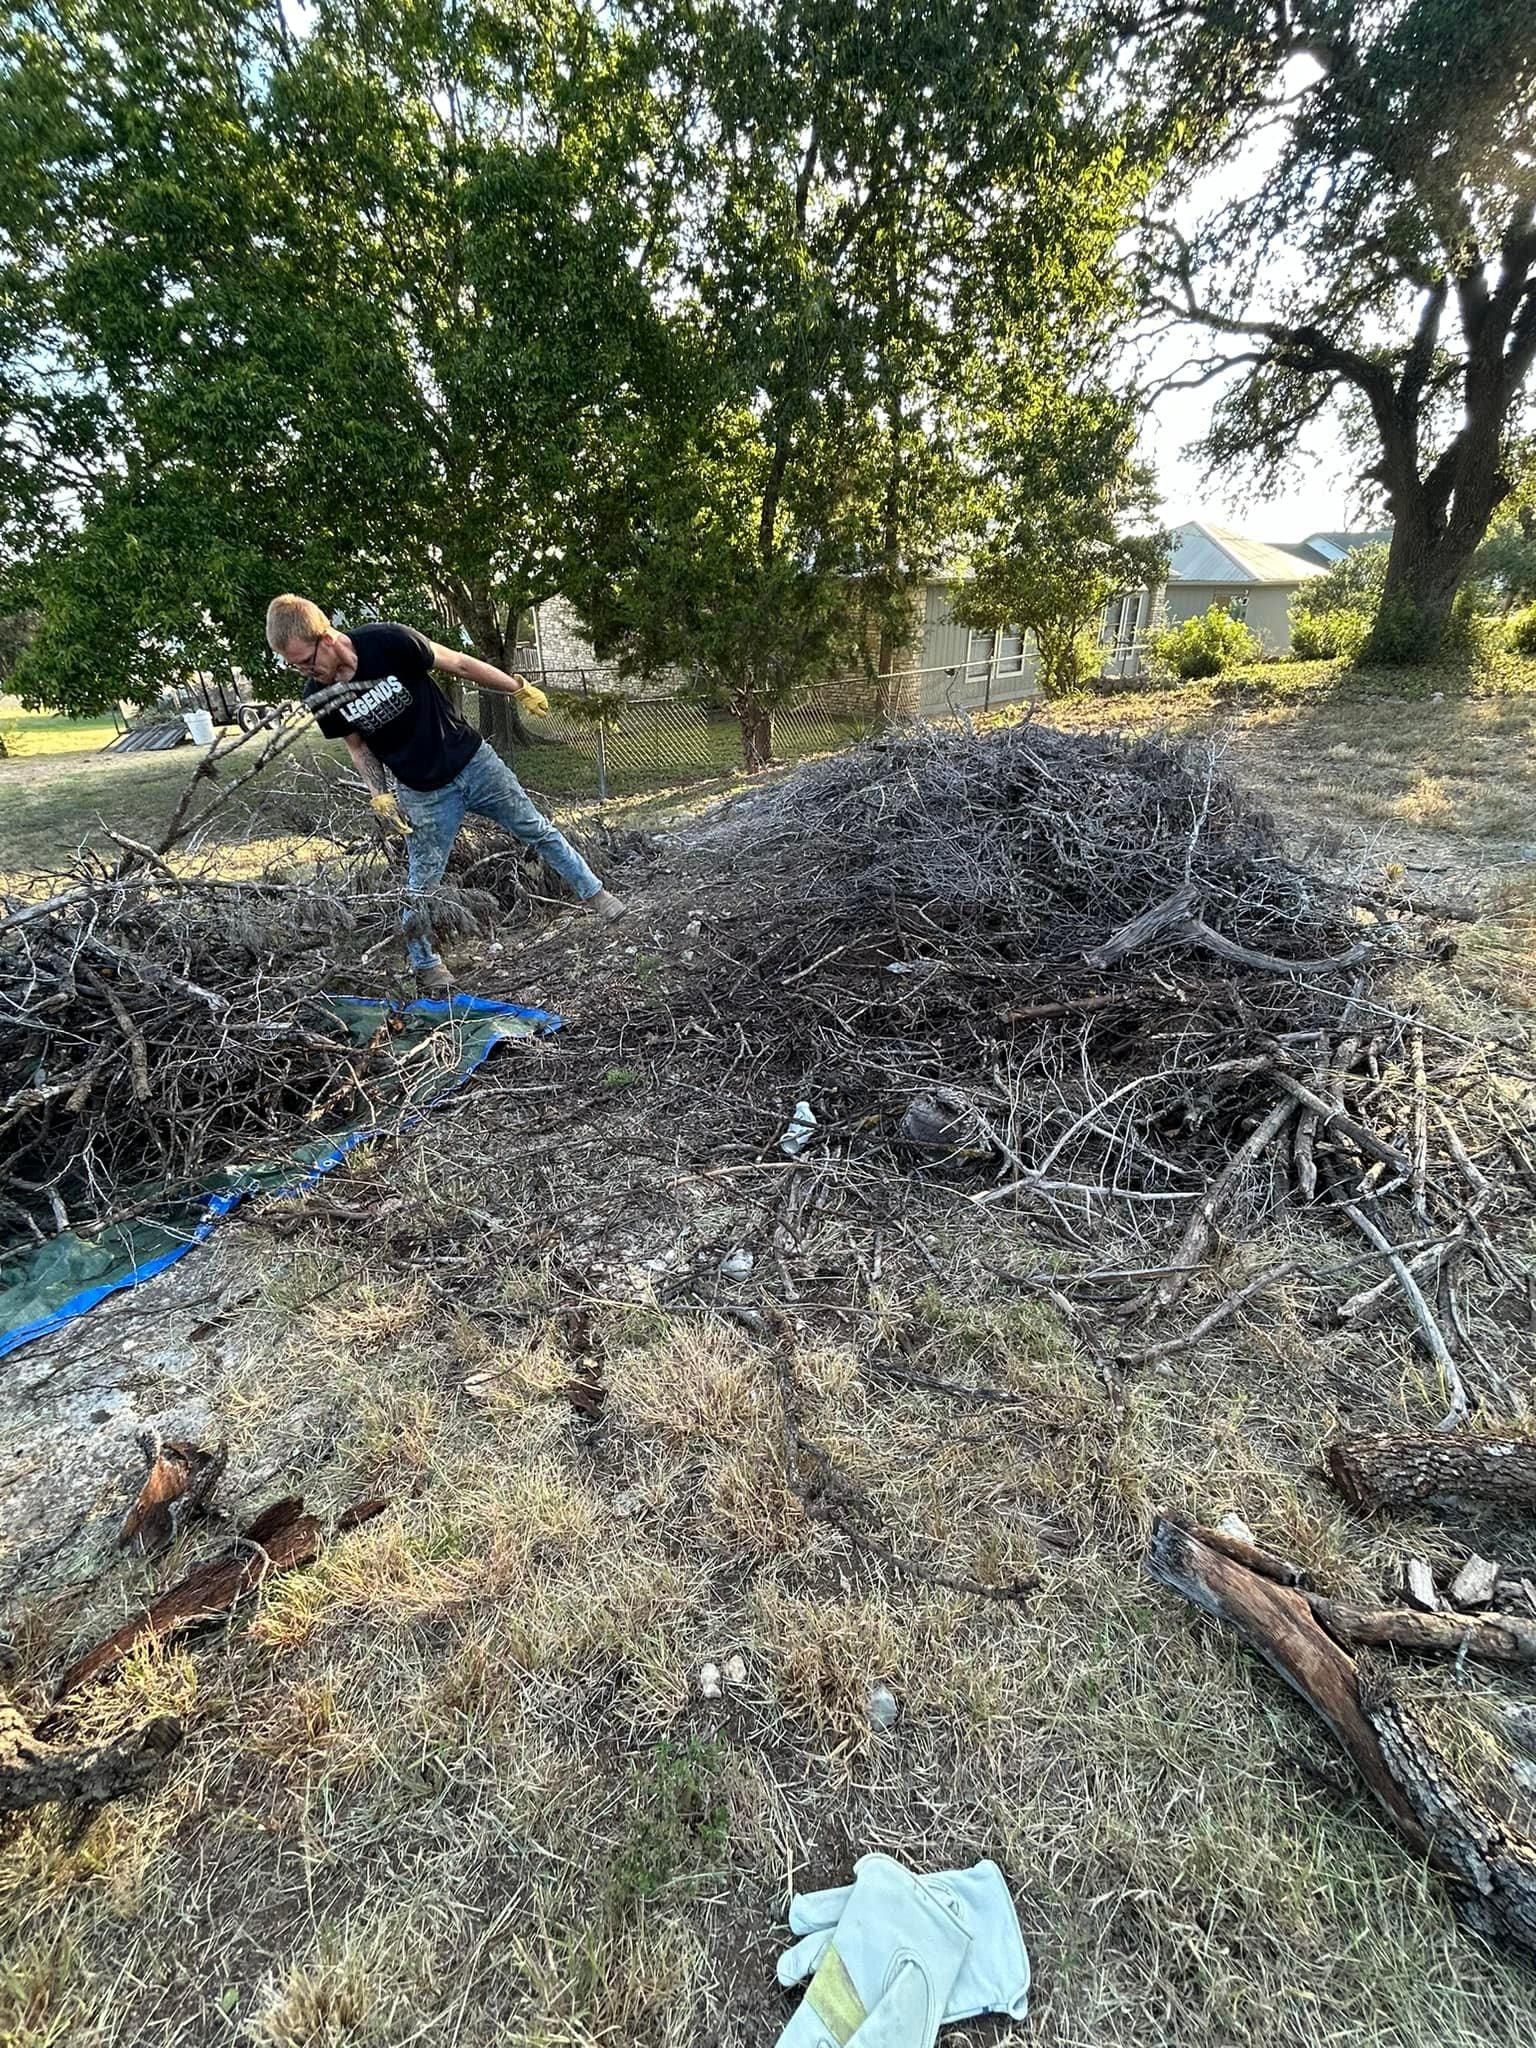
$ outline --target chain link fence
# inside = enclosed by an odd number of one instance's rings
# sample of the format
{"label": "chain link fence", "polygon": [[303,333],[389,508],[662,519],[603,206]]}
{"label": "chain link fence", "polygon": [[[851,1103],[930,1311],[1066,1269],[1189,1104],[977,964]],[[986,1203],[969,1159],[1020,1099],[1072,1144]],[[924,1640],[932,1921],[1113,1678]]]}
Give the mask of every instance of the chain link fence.
{"label": "chain link fence", "polygon": [[[684,782],[730,776],[744,766],[740,729],[733,712],[693,701],[673,682],[638,683],[607,667],[549,668],[536,666],[524,654],[517,669],[550,696],[550,712],[538,721],[538,745],[523,755],[519,768],[538,788],[578,799],[638,794]],[[831,682],[773,713],[773,754],[778,760],[791,761],[838,750],[895,719],[916,716],[939,720],[997,708],[1035,693],[1032,676],[1001,679],[961,665]],[[501,704],[489,704],[480,728],[498,745],[511,736],[497,719]],[[476,718],[479,708],[471,691],[466,715]]]}
{"label": "chain link fence", "polygon": [[[530,780],[574,796],[590,794],[598,798],[639,793],[681,782],[727,776],[743,767],[740,728],[732,712],[692,701],[672,686],[625,682],[612,669],[541,669],[519,664],[519,670],[550,696],[550,713],[538,721],[539,745],[521,761]],[[878,724],[874,696],[866,684],[831,685],[773,713],[774,757],[791,761],[838,749],[866,735]],[[465,711],[473,719],[479,707],[471,700]]]}

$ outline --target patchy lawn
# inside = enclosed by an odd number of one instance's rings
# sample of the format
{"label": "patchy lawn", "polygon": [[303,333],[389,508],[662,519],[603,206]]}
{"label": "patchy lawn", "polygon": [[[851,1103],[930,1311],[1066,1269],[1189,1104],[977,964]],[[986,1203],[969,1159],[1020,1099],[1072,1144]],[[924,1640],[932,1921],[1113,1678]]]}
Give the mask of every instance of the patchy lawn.
{"label": "patchy lawn", "polygon": [[[75,1831],[49,1812],[0,1836],[0,2043],[254,2043],[280,2048],[505,2042],[509,2048],[768,2048],[792,2009],[772,1976],[789,1888],[836,1883],[873,1846],[929,1868],[993,1855],[1011,1875],[1036,1973],[1031,2020],[946,2029],[952,2048],[1025,2041],[1055,2048],[1515,2048],[1536,2036],[1531,1979],[1457,1929],[1442,1889],[1379,1824],[1316,1723],[1250,1655],[1143,1580],[1139,1560],[1154,1507],[1246,1515],[1259,1539],[1369,1599],[1402,1548],[1449,1554],[1438,1520],[1354,1523],[1314,1475],[1320,1448],[1338,1429],[1430,1425],[1441,1391],[1396,1316],[1347,1334],[1322,1327],[1309,1277],[1340,1252],[1313,1224],[1284,1225],[1303,1270],[1276,1300],[1109,1397],[1092,1333],[1038,1285],[1053,1259],[1018,1220],[958,1203],[938,1184],[890,1215],[850,1178],[805,1201],[765,1105],[759,1143],[739,1144],[697,1098],[662,1026],[608,1046],[603,1024],[620,998],[656,1000],[707,936],[707,887],[729,883],[681,838],[615,876],[635,908],[616,938],[562,923],[477,974],[477,985],[567,1012],[562,1038],[521,1046],[414,1136],[366,1148],[311,1195],[229,1226],[214,1249],[5,1365],[0,1405],[23,1450],[11,1489],[78,1500],[10,1568],[22,1696],[200,1550],[150,1570],[112,1550],[142,1424],[229,1442],[231,1511],[298,1490],[329,1509],[380,1492],[390,1511],[267,1588],[248,1623],[191,1645],[147,1646],[70,1710],[71,1739],[103,1738],[165,1711],[189,1724],[162,1784]],[[1478,889],[1487,907],[1451,983],[1464,1011],[1528,1031],[1531,895],[1515,856],[1536,702],[1483,696],[1397,707],[1328,688],[1235,711],[1206,692],[1075,705],[1043,715],[1208,733],[1301,836],[1423,870],[1430,893]],[[896,1570],[807,1510],[785,1478],[785,1393],[803,1430],[864,1490],[892,1547],[1024,1598],[978,1599]],[[732,1248],[750,1246],[788,1320],[779,1345],[721,1312],[761,1298],[713,1276]],[[866,1689],[881,1681],[901,1702],[894,1730],[871,1728]],[[745,1674],[707,1700],[698,1670],[737,1654]],[[1232,1289],[1230,1270],[1192,1289],[1191,1312]]]}

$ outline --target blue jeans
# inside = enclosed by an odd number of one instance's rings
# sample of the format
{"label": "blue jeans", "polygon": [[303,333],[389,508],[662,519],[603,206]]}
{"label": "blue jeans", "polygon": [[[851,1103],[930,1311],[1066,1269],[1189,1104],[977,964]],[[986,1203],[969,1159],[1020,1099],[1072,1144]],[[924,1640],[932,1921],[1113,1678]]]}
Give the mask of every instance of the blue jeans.
{"label": "blue jeans", "polygon": [[421,897],[439,883],[466,812],[484,816],[530,848],[584,900],[596,895],[603,885],[577,851],[537,809],[514,774],[488,744],[482,743],[461,772],[444,787],[426,792],[398,785],[396,797],[413,831],[406,842],[408,858],[407,900],[401,921],[406,929],[408,961],[418,973],[442,964],[433,944]]}

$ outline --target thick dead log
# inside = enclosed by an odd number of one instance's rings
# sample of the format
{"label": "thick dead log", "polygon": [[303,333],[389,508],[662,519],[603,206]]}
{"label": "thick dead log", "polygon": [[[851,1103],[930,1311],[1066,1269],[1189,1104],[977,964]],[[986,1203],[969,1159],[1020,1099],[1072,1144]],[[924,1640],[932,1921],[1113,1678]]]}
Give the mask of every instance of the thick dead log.
{"label": "thick dead log", "polygon": [[172,1716],[159,1717],[115,1743],[74,1751],[56,1747],[35,1735],[27,1719],[9,1698],[0,1692],[0,1813],[22,1812],[50,1802],[98,1804],[136,1790],[152,1777],[182,1738],[182,1725]]}
{"label": "thick dead log", "polygon": [[1536,1845],[1507,1824],[1462,1781],[1410,1704],[1396,1697],[1384,1675],[1358,1665],[1323,1629],[1306,1594],[1256,1575],[1164,1517],[1156,1524],[1147,1560],[1149,1575],[1237,1633],[1273,1667],[1331,1728],[1378,1803],[1414,1853],[1428,1859],[1456,1885],[1464,1917],[1486,1937],[1505,1940],[1536,1957]]}
{"label": "thick dead log", "polygon": [[1363,1668],[1358,1687],[1362,1710],[1376,1735],[1383,1760],[1433,1846],[1433,1863],[1457,1883],[1462,1918],[1487,1940],[1508,1940],[1529,1956],[1536,1955],[1536,1845],[1462,1783],[1407,1702],[1395,1696],[1384,1675]]}
{"label": "thick dead log", "polygon": [[1419,1653],[1477,1657],[1482,1661],[1513,1665],[1536,1663],[1536,1624],[1508,1614],[1472,1615],[1441,1611],[1421,1612],[1406,1608],[1368,1608],[1314,1591],[1303,1567],[1227,1530],[1196,1525],[1179,1514],[1164,1517],[1203,1547],[1280,1586],[1297,1589],[1331,1636],[1344,1648],[1391,1646]]}
{"label": "thick dead log", "polygon": [[1325,1720],[1394,1824],[1418,1850],[1428,1844],[1410,1805],[1389,1773],[1372,1728],[1359,1707],[1354,1660],[1317,1623],[1305,1593],[1263,1578],[1164,1517],[1155,1526],[1146,1564],[1150,1576],[1214,1619],[1234,1629]]}
{"label": "thick dead log", "polygon": [[1352,1505],[1365,1511],[1468,1499],[1489,1500],[1512,1506],[1536,1506],[1536,1439],[1487,1436],[1428,1436],[1384,1434],[1337,1441],[1324,1454],[1329,1479]]}
{"label": "thick dead log", "polygon": [[1316,1594],[1308,1597],[1314,1614],[1335,1638],[1352,1647],[1392,1647],[1421,1652],[1471,1656],[1487,1662],[1515,1665],[1536,1664],[1536,1624],[1514,1616],[1416,1612],[1408,1609],[1367,1609]]}

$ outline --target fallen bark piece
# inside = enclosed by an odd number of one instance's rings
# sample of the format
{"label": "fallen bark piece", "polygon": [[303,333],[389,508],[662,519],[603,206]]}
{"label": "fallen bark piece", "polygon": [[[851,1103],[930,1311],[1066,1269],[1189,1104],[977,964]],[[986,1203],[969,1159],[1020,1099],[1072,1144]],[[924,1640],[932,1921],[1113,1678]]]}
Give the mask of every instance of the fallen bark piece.
{"label": "fallen bark piece", "polygon": [[1475,1554],[1466,1560],[1448,1589],[1451,1603],[1461,1609],[1485,1608],[1492,1602],[1500,1569],[1497,1562]]}
{"label": "fallen bark piece", "polygon": [[1487,1499],[1513,1505],[1536,1506],[1536,1439],[1462,1435],[1449,1437],[1388,1434],[1341,1440],[1329,1447],[1324,1460],[1329,1479],[1354,1506],[1367,1510],[1470,1499]]}
{"label": "fallen bark piece", "polygon": [[182,1738],[182,1724],[172,1716],[159,1717],[113,1744],[73,1751],[57,1747],[35,1735],[28,1720],[5,1694],[0,1692],[0,1814],[27,1811],[50,1802],[100,1804],[140,1788],[155,1773]]}
{"label": "fallen bark piece", "polygon": [[190,1442],[160,1439],[156,1431],[143,1431],[138,1440],[149,1468],[145,1480],[119,1531],[118,1547],[136,1546],[143,1555],[153,1555],[167,1547],[181,1524],[204,1506],[227,1465],[227,1448],[221,1444],[210,1451]]}
{"label": "fallen bark piece", "polygon": [[1439,1606],[1432,1570],[1427,1560],[1420,1558],[1409,1558],[1404,1562],[1403,1577],[1405,1596],[1413,1606],[1428,1613],[1434,1613]]}
{"label": "fallen bark piece", "polygon": [[[56,1700],[113,1667],[145,1636],[169,1636],[194,1626],[223,1619],[270,1574],[306,1565],[318,1555],[324,1527],[319,1517],[305,1511],[302,1497],[290,1496],[271,1504],[242,1531],[230,1552],[197,1568],[69,1666],[54,1689]],[[386,1502],[371,1499],[345,1511],[335,1526],[338,1534],[379,1512]]]}
{"label": "fallen bark piece", "polygon": [[1146,1560],[1149,1574],[1213,1618],[1230,1626],[1279,1673],[1330,1726],[1376,1800],[1416,1856],[1424,1856],[1453,1882],[1465,1920],[1487,1938],[1507,1940],[1530,1957],[1536,1956],[1536,1846],[1462,1783],[1456,1768],[1408,1702],[1396,1697],[1385,1675],[1359,1665],[1325,1633],[1303,1594],[1256,1576],[1164,1517],[1158,1520]]}

